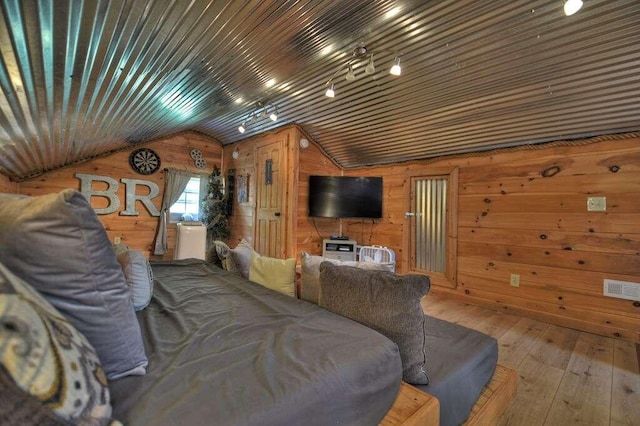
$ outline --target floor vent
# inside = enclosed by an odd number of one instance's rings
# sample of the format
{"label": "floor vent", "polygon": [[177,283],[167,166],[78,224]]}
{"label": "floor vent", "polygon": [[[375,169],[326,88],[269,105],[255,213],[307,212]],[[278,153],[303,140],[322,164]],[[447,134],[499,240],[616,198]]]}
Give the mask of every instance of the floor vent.
{"label": "floor vent", "polygon": [[604,279],[604,295],[607,296],[636,301],[640,301],[640,284],[631,282],[616,280]]}

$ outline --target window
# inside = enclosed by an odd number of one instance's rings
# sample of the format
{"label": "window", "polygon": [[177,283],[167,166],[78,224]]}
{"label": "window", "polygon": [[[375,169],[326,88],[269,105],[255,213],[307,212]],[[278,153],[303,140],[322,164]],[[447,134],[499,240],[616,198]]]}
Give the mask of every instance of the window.
{"label": "window", "polygon": [[[180,197],[170,208],[170,222],[177,222],[183,220],[192,220],[195,221],[200,220],[200,212],[202,200],[207,192],[206,186],[207,182],[206,176],[196,176],[192,177]],[[189,219],[187,215],[191,215]]]}

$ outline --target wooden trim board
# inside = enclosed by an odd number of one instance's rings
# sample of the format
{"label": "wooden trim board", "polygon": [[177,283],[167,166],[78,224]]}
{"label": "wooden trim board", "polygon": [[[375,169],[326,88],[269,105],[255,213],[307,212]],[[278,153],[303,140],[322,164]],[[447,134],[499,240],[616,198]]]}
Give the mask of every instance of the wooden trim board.
{"label": "wooden trim board", "polygon": [[[496,424],[511,400],[515,397],[517,388],[517,371],[498,364],[492,378],[485,387],[472,409],[465,425],[472,426]],[[387,414],[380,423],[381,426],[411,426],[422,425],[427,426],[439,424],[440,408],[438,399],[402,381],[400,390],[396,400]]]}
{"label": "wooden trim board", "polygon": [[438,399],[422,391],[403,381],[400,388],[397,398],[391,408],[381,422],[380,426],[396,426],[439,425],[440,405]]}

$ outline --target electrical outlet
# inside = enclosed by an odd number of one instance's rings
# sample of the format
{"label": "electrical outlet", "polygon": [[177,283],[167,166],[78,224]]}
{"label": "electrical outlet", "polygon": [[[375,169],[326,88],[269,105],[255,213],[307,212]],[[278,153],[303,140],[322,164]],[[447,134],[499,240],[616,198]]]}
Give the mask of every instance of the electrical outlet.
{"label": "electrical outlet", "polygon": [[520,283],[520,275],[518,274],[511,274],[510,277],[510,285],[514,287],[519,287]]}
{"label": "electrical outlet", "polygon": [[120,244],[121,242],[121,237],[119,236],[115,236],[113,240],[114,244]]}

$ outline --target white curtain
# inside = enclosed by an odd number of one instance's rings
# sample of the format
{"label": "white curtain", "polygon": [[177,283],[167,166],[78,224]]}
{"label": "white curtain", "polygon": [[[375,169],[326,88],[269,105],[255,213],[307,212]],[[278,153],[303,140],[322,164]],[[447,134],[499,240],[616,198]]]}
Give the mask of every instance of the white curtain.
{"label": "white curtain", "polygon": [[179,198],[184,191],[189,181],[193,174],[189,172],[173,169],[165,169],[165,184],[161,209],[155,244],[154,255],[162,255],[166,253],[168,249],[167,236],[167,224],[169,221],[169,209]]}

